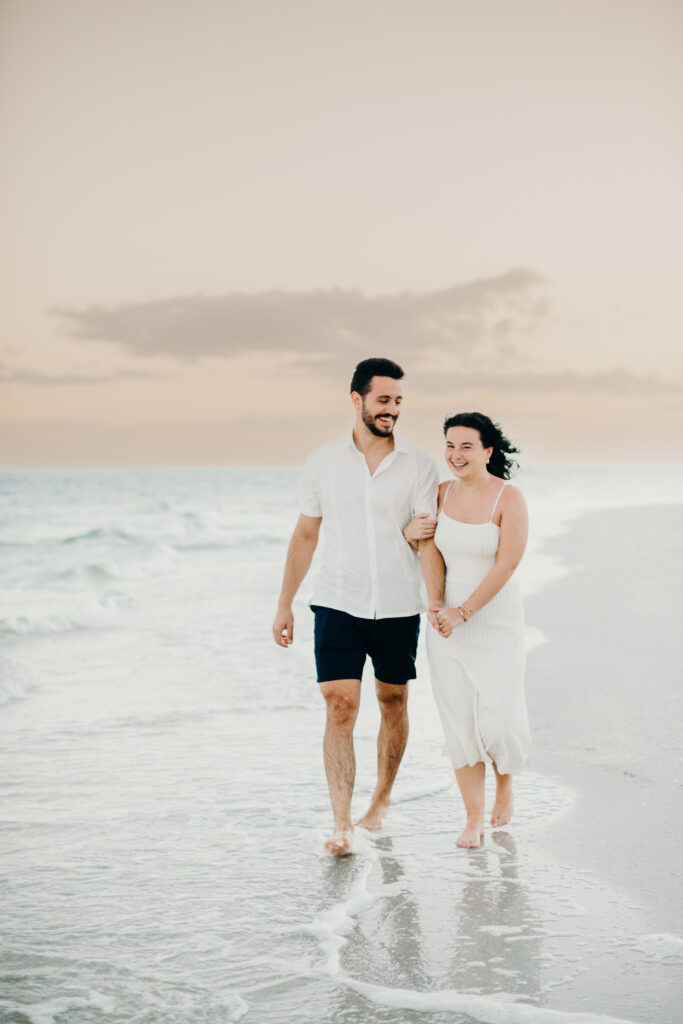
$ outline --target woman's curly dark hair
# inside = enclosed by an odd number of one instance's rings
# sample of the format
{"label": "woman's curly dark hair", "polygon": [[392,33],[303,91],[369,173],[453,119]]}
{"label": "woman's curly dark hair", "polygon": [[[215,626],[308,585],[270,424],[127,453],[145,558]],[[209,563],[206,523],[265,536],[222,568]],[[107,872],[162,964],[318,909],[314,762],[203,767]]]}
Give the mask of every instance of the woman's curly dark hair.
{"label": "woman's curly dark hair", "polygon": [[485,415],[478,412],[469,412],[452,415],[445,420],[443,429],[445,437],[451,427],[462,426],[478,430],[484,448],[493,447],[487,469],[492,475],[507,480],[518,466],[517,461],[506,456],[516,454],[520,451],[505,436],[498,425]]}

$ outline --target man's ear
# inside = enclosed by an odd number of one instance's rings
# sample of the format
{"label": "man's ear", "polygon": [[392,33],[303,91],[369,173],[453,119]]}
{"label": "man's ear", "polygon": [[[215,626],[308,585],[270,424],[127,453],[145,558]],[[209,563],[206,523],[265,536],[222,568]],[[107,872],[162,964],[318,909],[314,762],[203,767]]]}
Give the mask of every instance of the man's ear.
{"label": "man's ear", "polygon": [[355,392],[351,392],[351,400],[354,407],[356,411],[360,411],[362,408],[362,397],[359,393],[354,391]]}

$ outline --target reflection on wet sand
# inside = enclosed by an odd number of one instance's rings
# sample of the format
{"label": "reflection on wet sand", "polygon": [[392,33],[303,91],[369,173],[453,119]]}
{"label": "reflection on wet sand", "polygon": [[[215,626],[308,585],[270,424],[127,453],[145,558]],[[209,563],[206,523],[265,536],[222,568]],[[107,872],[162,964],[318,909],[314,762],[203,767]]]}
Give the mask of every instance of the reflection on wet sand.
{"label": "reflection on wet sand", "polygon": [[[360,977],[377,984],[400,988],[422,988],[429,976],[429,966],[425,958],[418,904],[419,896],[406,881],[405,866],[393,853],[394,841],[390,836],[379,836],[373,842],[374,869],[368,886],[377,896],[371,907],[363,914],[343,951],[343,971],[345,976]],[[362,996],[342,982],[321,1021],[362,1020],[368,1004]],[[401,1020],[408,1022],[424,1020],[423,1015],[406,1011]],[[382,1008],[373,1007],[373,1020],[383,1020]],[[386,1021],[395,1020],[395,1012],[386,1007]]]}
{"label": "reflection on wet sand", "polygon": [[[520,998],[533,1003],[540,986],[538,959],[542,941],[541,930],[525,885],[521,880],[515,840],[510,832],[495,832],[478,851],[467,852],[457,849],[454,838],[434,837],[439,849],[428,852],[421,842],[421,852],[409,857],[394,852],[395,841],[388,835],[373,840],[371,869],[359,859],[352,865],[330,865],[324,874],[335,877],[336,892],[345,878],[346,907],[353,900],[354,876],[356,880],[356,902],[359,897],[358,879],[367,871],[367,907],[340,943],[339,978],[341,982],[322,1020],[337,1020],[360,1014],[364,1000],[360,993],[347,986],[346,981],[405,992],[432,993],[447,990],[505,998]],[[424,1020],[419,1010],[402,1009],[402,1021]]]}
{"label": "reflection on wet sand", "polygon": [[[405,802],[385,833],[358,835],[358,855],[342,863],[321,857],[318,884],[309,875],[307,897],[321,909],[304,928],[307,969],[298,976],[307,1011],[297,1016],[298,1024],[336,1024],[340,1021],[434,1024],[546,1024],[551,1011],[566,1024],[577,1024],[589,1018],[604,1024],[657,1020],[659,1024],[675,1024],[680,1015],[668,1013],[675,1000],[676,979],[669,968],[634,953],[633,937],[643,933],[638,911],[618,892],[588,873],[548,859],[537,839],[552,817],[571,804],[567,793],[552,780],[527,771],[519,781],[519,809],[512,827],[487,832],[483,846],[475,850],[458,849],[459,810],[450,791],[437,789],[427,798]],[[659,1002],[655,1005],[641,979],[646,975],[653,981]],[[275,1024],[289,1020],[278,1013],[270,1019]]]}
{"label": "reflection on wet sand", "polygon": [[538,933],[539,923],[534,916],[534,905],[520,876],[516,844],[511,832],[498,831],[487,840],[490,850],[485,846],[469,858],[467,878],[454,908],[458,940],[449,977],[443,979],[451,986],[473,992],[491,992],[497,978],[500,991],[531,997],[539,989],[539,972],[537,960],[543,939]]}

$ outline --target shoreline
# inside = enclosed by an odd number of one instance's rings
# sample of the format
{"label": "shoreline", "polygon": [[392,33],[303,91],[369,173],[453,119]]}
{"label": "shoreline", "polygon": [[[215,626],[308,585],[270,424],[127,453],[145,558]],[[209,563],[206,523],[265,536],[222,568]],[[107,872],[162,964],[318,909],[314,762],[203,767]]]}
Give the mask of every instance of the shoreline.
{"label": "shoreline", "polygon": [[[24,530],[46,547],[17,547],[11,578],[29,582],[37,615],[57,591],[63,615],[78,613],[84,596],[100,601],[124,591],[128,599],[119,628],[75,627],[64,620],[58,632],[13,635],[2,681],[26,687],[4,710],[8,769],[0,787],[7,809],[3,872],[9,880],[2,939],[10,954],[4,976],[12,991],[7,1010],[37,1023],[53,1006],[87,1015],[106,1006],[113,1022],[134,1018],[142,1001],[159,1020],[185,1009],[183,1020],[254,1020],[262,1024],[352,1021],[423,1024],[427,1016],[522,1024],[545,1019],[605,1024],[608,1017],[639,1024],[679,1024],[682,939],[670,933],[677,882],[672,840],[639,836],[648,819],[640,803],[653,800],[648,752],[654,740],[669,752],[657,769],[669,788],[678,735],[673,733],[676,659],[672,651],[672,595],[661,590],[661,574],[676,585],[680,566],[670,564],[681,509],[618,510],[574,516],[563,532],[534,531],[556,577],[525,599],[529,627],[546,637],[529,655],[527,689],[534,746],[516,791],[518,806],[510,829],[490,830],[478,851],[456,848],[463,815],[432,698],[424,649],[411,699],[411,736],[387,829],[360,838],[358,856],[338,863],[324,855],[316,834],[330,819],[321,753],[324,716],[313,675],[312,617],[302,606],[296,645],[282,658],[263,616],[263,597],[279,584],[286,518],[272,480],[264,478],[256,489],[232,495],[233,519],[217,521],[214,492],[190,493],[183,478],[152,504],[142,482],[126,494],[134,515],[121,515],[119,486],[78,490],[40,489]],[[640,660],[663,670],[635,714],[612,651],[638,639],[634,623],[644,623],[641,601],[670,647],[651,631]],[[375,780],[378,712],[369,665],[356,730],[358,812],[364,811]],[[541,510],[547,527],[557,524],[564,499],[552,490]],[[173,561],[160,561],[148,544],[153,523],[154,539],[178,548]],[[587,715],[585,693],[603,696],[609,712],[596,701]],[[637,575],[633,612],[623,603]],[[637,659],[629,647],[622,656],[629,671]],[[630,544],[627,565],[616,539]],[[630,551],[642,533],[640,561]],[[50,537],[40,531],[50,509]],[[613,705],[626,708],[615,727]],[[252,530],[254,544],[234,543]],[[579,479],[574,494],[592,493]],[[610,813],[625,820],[605,827]]]}
{"label": "shoreline", "polygon": [[589,511],[572,520],[566,532],[545,542],[541,552],[559,558],[571,569],[525,599],[527,625],[542,631],[548,641],[528,652],[526,694],[534,740],[527,768],[558,780],[576,792],[576,802],[569,812],[550,822],[542,842],[550,856],[590,871],[633,898],[655,932],[676,932],[681,918],[680,864],[676,852],[677,826],[681,809],[681,750],[676,723],[680,721],[681,695],[677,679],[682,654],[678,621],[683,573],[683,546],[678,538],[683,506],[664,505]]}

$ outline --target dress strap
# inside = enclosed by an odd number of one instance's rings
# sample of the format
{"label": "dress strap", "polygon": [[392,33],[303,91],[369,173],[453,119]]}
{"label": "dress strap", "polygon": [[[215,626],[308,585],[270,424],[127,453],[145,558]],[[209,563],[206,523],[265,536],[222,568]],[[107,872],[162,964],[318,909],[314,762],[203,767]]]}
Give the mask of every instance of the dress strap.
{"label": "dress strap", "polygon": [[488,522],[491,523],[493,519],[493,516],[499,500],[502,493],[505,488],[506,484],[504,483],[500,489],[498,495],[491,511],[490,517]]}
{"label": "dress strap", "polygon": [[454,480],[451,480],[448,485],[444,494],[444,497],[439,508],[437,510],[437,516],[444,509],[447,498],[451,487]]}

